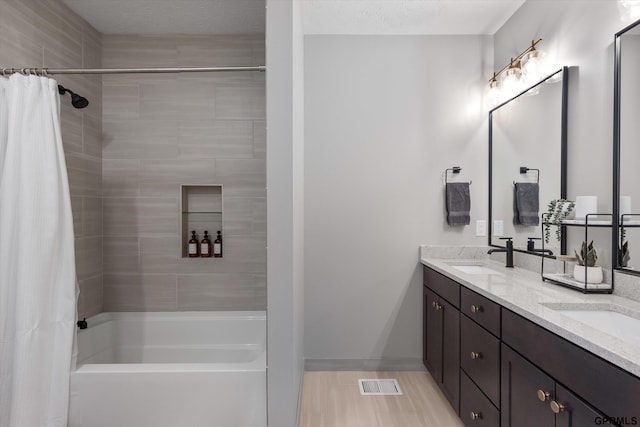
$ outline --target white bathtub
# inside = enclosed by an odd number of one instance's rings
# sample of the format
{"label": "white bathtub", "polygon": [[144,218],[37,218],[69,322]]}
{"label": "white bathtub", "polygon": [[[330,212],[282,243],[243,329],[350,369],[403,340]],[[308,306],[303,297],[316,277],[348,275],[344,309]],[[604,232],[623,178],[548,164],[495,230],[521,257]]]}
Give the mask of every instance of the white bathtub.
{"label": "white bathtub", "polygon": [[264,312],[168,312],[164,313],[102,313],[87,320],[89,327],[78,332],[78,367],[71,375],[71,397],[69,427],[266,427],[266,318]]}

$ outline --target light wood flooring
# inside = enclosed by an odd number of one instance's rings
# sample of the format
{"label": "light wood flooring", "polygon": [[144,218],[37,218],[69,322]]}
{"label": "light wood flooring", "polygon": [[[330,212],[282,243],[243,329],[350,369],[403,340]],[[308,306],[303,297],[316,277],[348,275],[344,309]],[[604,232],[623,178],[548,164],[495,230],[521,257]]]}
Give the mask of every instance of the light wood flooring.
{"label": "light wood flooring", "polygon": [[[300,427],[463,427],[462,423],[449,404],[431,377],[427,372],[414,372],[406,371],[384,372],[333,371],[329,372],[305,372],[304,376]],[[357,379],[396,378],[404,395],[396,396],[360,396]]]}

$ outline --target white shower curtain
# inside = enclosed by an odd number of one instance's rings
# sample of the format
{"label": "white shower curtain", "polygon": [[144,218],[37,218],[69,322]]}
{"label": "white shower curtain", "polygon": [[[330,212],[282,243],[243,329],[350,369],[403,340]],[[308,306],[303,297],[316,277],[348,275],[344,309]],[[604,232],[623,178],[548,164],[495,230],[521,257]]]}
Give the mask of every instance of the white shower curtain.
{"label": "white shower curtain", "polygon": [[14,74],[8,79],[0,76],[0,427],[66,427],[76,314],[76,279],[73,226],[68,180],[60,129],[57,82],[49,78]]}

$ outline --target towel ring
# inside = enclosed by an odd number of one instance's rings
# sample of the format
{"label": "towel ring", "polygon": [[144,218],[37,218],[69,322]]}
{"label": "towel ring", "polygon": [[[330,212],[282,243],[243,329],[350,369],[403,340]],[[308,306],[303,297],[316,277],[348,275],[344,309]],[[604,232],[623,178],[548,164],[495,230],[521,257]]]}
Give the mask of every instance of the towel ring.
{"label": "towel ring", "polygon": [[[453,166],[455,167],[445,169],[444,174],[444,181],[445,185],[449,183],[448,178],[448,174],[451,170],[451,173],[455,174],[459,174],[461,172],[462,168],[458,166]],[[471,185],[473,181],[469,181],[469,185]]]}
{"label": "towel ring", "polygon": [[[520,167],[519,169],[519,173],[521,174],[525,174],[530,171],[535,171],[536,173],[536,184],[539,184],[539,177],[540,173],[539,169],[524,167]],[[516,185],[516,181],[514,179],[513,184]]]}

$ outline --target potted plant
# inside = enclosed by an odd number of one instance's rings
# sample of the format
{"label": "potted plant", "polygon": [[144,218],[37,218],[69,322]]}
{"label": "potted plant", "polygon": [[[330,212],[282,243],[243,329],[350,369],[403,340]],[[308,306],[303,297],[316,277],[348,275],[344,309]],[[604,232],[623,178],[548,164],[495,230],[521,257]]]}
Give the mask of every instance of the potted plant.
{"label": "potted plant", "polygon": [[628,262],[630,259],[630,255],[628,245],[628,241],[625,241],[619,249],[618,254],[618,261],[620,266],[625,268],[628,267]]}
{"label": "potted plant", "polygon": [[581,247],[580,253],[574,250],[578,261],[574,268],[573,276],[577,281],[594,284],[603,282],[603,277],[602,268],[595,266],[597,259],[597,254],[592,241],[588,244],[583,240]]}
{"label": "potted plant", "polygon": [[550,201],[547,207],[547,212],[543,214],[543,222],[545,238],[545,243],[550,243],[551,227],[552,225],[556,226],[556,237],[557,241],[560,241],[562,236],[562,223],[564,220],[569,218],[575,206],[575,202],[564,199],[555,199]]}

